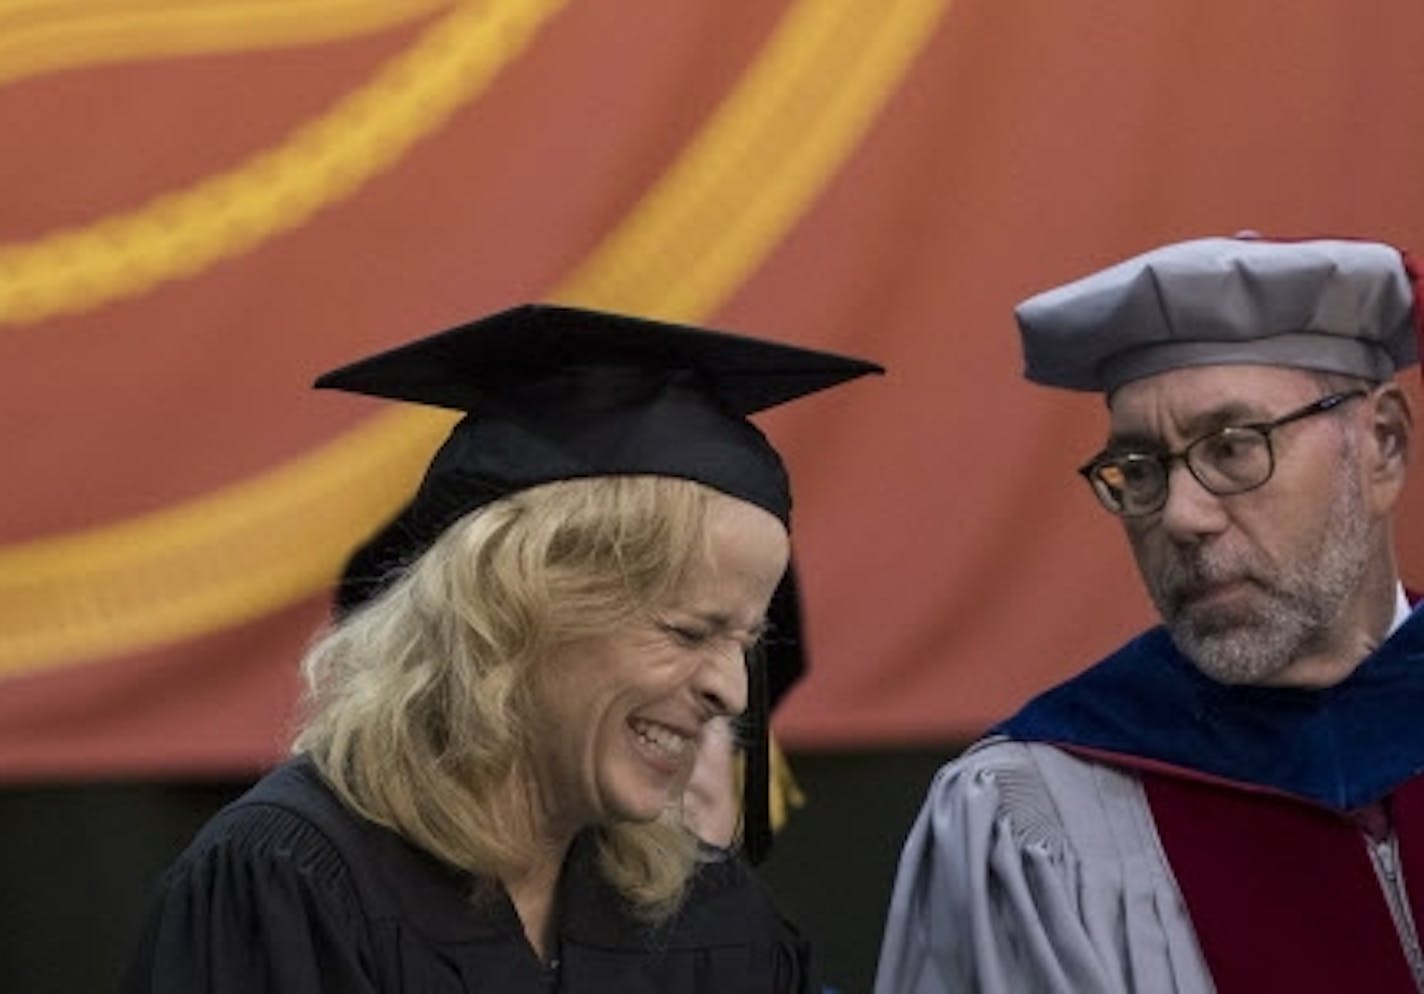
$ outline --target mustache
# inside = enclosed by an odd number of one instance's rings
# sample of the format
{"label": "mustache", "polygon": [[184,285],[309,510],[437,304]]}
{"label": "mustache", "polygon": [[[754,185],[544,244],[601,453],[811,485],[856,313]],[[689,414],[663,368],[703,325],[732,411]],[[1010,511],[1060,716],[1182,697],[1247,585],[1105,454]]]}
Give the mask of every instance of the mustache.
{"label": "mustache", "polygon": [[1241,556],[1225,556],[1209,557],[1197,552],[1183,554],[1169,562],[1160,573],[1157,582],[1159,606],[1174,615],[1191,601],[1203,595],[1213,588],[1227,583],[1246,582],[1266,586],[1264,579],[1254,565]]}

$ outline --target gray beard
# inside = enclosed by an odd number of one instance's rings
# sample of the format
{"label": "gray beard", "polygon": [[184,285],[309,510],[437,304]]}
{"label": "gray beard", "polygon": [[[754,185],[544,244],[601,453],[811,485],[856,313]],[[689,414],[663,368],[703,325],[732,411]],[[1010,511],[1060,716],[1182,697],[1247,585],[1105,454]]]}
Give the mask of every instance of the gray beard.
{"label": "gray beard", "polygon": [[[1359,482],[1353,474],[1344,473],[1327,522],[1312,549],[1304,549],[1291,561],[1276,569],[1251,552],[1207,555],[1199,549],[1184,551],[1172,568],[1150,585],[1150,592],[1179,650],[1207,676],[1227,684],[1256,684],[1280,672],[1296,660],[1324,647],[1331,626],[1364,576],[1370,558],[1369,523]],[[1182,605],[1182,593],[1212,582],[1248,576],[1265,599],[1255,598],[1250,605],[1223,607]]]}

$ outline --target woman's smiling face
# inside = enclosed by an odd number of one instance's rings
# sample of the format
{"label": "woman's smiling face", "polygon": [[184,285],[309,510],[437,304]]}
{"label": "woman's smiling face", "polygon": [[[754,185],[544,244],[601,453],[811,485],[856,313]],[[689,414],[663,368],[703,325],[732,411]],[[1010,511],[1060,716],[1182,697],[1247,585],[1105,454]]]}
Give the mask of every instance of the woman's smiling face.
{"label": "woman's smiling face", "polygon": [[590,824],[654,820],[663,810],[679,802],[693,767],[699,739],[713,717],[738,714],[747,706],[746,653],[761,635],[768,603],[787,565],[790,540],[777,517],[747,502],[718,494],[709,503],[706,522],[706,554],[694,563],[672,601],[616,633],[579,639],[560,647],[549,660],[537,693],[533,764],[549,832],[556,837],[567,836]]}

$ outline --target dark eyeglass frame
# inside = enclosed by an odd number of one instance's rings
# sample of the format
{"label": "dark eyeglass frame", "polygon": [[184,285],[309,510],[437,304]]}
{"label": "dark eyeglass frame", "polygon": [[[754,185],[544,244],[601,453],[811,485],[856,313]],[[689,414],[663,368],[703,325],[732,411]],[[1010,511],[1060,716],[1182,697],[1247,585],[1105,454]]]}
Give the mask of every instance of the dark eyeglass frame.
{"label": "dark eyeglass frame", "polygon": [[[1174,463],[1182,461],[1198,484],[1215,496],[1228,496],[1248,492],[1264,485],[1274,475],[1275,461],[1272,434],[1275,428],[1333,410],[1349,401],[1369,396],[1369,391],[1362,388],[1330,394],[1270,421],[1225,426],[1196,438],[1176,452],[1101,452],[1078,469],[1101,504],[1111,513],[1124,518],[1144,517],[1155,513],[1165,506],[1168,495],[1171,470]],[[1190,456],[1204,443],[1230,437],[1242,433],[1256,434],[1264,441],[1268,467],[1262,479],[1245,487],[1222,487],[1205,480]],[[1108,496],[1104,488],[1112,489],[1099,475],[1102,468],[1134,461],[1145,461],[1157,464],[1161,468],[1162,484],[1157,498],[1151,505],[1129,510]]]}

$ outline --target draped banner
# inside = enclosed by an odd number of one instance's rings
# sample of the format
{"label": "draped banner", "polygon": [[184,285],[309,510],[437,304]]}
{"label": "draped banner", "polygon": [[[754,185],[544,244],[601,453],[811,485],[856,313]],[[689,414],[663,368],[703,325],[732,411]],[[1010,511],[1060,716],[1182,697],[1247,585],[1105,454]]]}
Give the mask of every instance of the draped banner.
{"label": "draped banner", "polygon": [[[1101,439],[1102,401],[1023,384],[1010,308],[1020,297],[1166,240],[1252,228],[1270,234],[1365,234],[1424,251],[1424,67],[1416,55],[1424,8],[1411,1],[1299,0],[1289,6],[1206,0],[1121,4],[1012,0],[633,0],[603,4],[570,0],[0,0],[0,452],[0,779],[248,773],[282,754],[299,696],[295,662],[325,618],[331,582],[349,548],[397,508],[450,421],[448,414],[309,391],[315,374],[361,354],[525,300],[562,301],[720,327],[866,355],[891,371],[763,418],[792,467],[812,669],[777,717],[782,736],[803,749],[958,741],[1152,621],[1122,538],[1072,471]],[[1424,522],[1406,515],[1401,541],[1407,577],[1424,580]]]}

